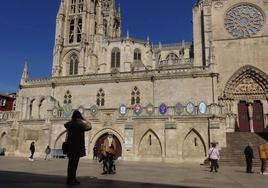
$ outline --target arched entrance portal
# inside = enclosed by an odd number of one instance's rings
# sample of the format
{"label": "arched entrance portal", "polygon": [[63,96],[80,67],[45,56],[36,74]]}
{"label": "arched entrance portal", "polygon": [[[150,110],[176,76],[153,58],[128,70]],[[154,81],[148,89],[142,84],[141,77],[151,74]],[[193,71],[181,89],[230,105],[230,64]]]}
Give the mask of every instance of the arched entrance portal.
{"label": "arched entrance portal", "polygon": [[[99,158],[100,156],[101,143],[102,145],[104,141],[108,134],[109,133],[106,133],[104,134],[98,138],[98,139],[95,144],[95,146],[97,147]],[[122,147],[120,142],[118,138],[114,135],[113,138],[115,139],[116,145],[116,158],[121,157],[122,155]]]}
{"label": "arched entrance portal", "polygon": [[[264,110],[263,105],[267,105],[268,93],[268,78],[267,74],[260,70],[255,67],[247,65],[241,68],[235,73],[227,83],[221,99],[225,107],[226,114],[234,114],[237,118],[238,127],[236,127],[236,131],[243,132],[251,132],[260,133],[265,132],[264,115]],[[235,108],[237,104],[237,111]]]}

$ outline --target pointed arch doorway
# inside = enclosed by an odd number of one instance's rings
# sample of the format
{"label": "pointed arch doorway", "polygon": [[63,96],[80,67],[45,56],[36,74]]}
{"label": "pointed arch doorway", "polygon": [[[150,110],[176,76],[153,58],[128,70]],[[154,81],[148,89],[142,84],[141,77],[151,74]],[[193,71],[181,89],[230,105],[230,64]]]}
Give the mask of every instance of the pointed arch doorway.
{"label": "pointed arch doorway", "polygon": [[[105,139],[108,135],[108,132],[105,133],[99,137],[95,143],[94,147],[95,146],[96,146],[98,153],[98,157],[100,157],[101,153],[100,154],[101,150],[101,146],[103,143]],[[122,156],[122,147],[120,142],[118,138],[114,135],[113,136],[113,137],[116,143],[116,152],[115,157],[118,158]]]}
{"label": "pointed arch doorway", "polygon": [[241,68],[231,77],[226,86],[224,92],[222,101],[230,101],[237,104],[237,111],[234,109],[232,109],[231,113],[237,114],[238,126],[236,130],[240,132],[250,132],[261,133],[265,132],[263,105],[265,102],[267,105],[268,93],[268,76],[263,72],[255,67],[247,65]]}

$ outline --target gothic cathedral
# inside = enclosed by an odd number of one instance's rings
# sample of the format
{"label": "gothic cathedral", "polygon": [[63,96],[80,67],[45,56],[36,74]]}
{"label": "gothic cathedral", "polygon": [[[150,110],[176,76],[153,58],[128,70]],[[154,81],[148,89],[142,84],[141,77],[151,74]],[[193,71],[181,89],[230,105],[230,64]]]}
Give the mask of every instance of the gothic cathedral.
{"label": "gothic cathedral", "polygon": [[147,40],[134,39],[129,36],[121,36],[121,10],[116,5],[115,0],[61,0],[56,20],[56,29],[52,71],[50,79],[29,79],[27,65],[25,65],[17,94],[16,110],[9,112],[0,112],[0,146],[5,147],[8,155],[27,156],[30,143],[35,140],[37,155],[42,156],[44,149],[49,144],[53,150],[60,150],[66,134],[63,124],[71,118],[73,110],[78,109],[92,124],[93,129],[86,136],[87,158],[91,158],[94,146],[99,147],[105,135],[109,132],[113,132],[118,146],[117,156],[123,160],[142,160],[176,162],[193,161],[201,162],[206,158],[208,148],[212,142],[217,143],[220,149],[228,147],[227,134],[239,132],[256,133],[263,133],[267,131],[268,121],[268,38],[268,2],[263,0],[198,0],[193,6],[193,42],[185,42],[173,44],[161,44],[154,46]]}

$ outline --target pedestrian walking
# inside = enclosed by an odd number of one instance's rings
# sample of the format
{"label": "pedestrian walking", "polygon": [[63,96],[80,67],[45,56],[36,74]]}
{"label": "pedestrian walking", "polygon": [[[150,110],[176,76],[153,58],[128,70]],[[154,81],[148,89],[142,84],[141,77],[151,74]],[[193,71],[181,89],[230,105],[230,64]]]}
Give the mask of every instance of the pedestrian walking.
{"label": "pedestrian walking", "polygon": [[252,144],[251,143],[247,143],[249,144],[245,147],[244,152],[246,163],[246,172],[249,173],[253,173],[252,171],[252,167],[254,155],[252,147]]}
{"label": "pedestrian walking", "polygon": [[216,147],[216,143],[212,143],[212,147],[210,148],[208,153],[209,159],[211,163],[210,170],[211,173],[213,170],[213,168],[215,172],[219,172],[217,170],[219,166],[218,163],[218,161],[220,158],[219,152],[217,148]]}
{"label": "pedestrian walking", "polygon": [[97,157],[98,153],[98,149],[97,146],[94,146],[93,151],[93,160],[97,160],[98,159],[98,155]]}
{"label": "pedestrian walking", "polygon": [[102,147],[103,155],[103,173],[101,174],[114,174],[115,172],[114,160],[116,151],[116,143],[111,132],[109,132],[106,139],[105,139]]}
{"label": "pedestrian walking", "polygon": [[74,111],[72,116],[72,120],[64,125],[67,130],[67,137],[66,141],[67,145],[67,154],[69,161],[68,159],[67,179],[66,184],[71,185],[79,185],[80,183],[76,178],[76,173],[80,157],[84,157],[86,155],[85,148],[85,131],[89,131],[92,128],[90,123],[85,120],[80,112],[76,110],[77,111]]}
{"label": "pedestrian walking", "polygon": [[29,158],[30,161],[34,161],[33,156],[34,158],[35,148],[35,142],[32,142],[29,149],[30,149],[31,154]]}
{"label": "pedestrian walking", "polygon": [[48,145],[45,150],[45,160],[49,159],[48,160],[52,157],[50,157],[51,149],[49,145]]}
{"label": "pedestrian walking", "polygon": [[265,174],[266,168],[267,152],[267,148],[268,150],[267,144],[263,144],[259,145],[258,149],[259,153],[259,157],[261,161],[261,169],[260,174]]}

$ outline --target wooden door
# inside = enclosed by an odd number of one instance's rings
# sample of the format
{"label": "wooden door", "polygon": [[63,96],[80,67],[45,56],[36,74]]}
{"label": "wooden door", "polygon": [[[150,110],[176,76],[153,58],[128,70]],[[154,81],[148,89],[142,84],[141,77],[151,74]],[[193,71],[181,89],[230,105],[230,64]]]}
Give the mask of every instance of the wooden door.
{"label": "wooden door", "polygon": [[261,102],[259,101],[254,101],[253,106],[253,122],[254,132],[259,133],[263,133],[265,131],[264,126],[264,121],[263,110],[263,106]]}
{"label": "wooden door", "polygon": [[250,132],[250,127],[249,116],[247,103],[245,101],[241,101],[238,105],[238,109],[239,125],[239,131],[242,132]]}

